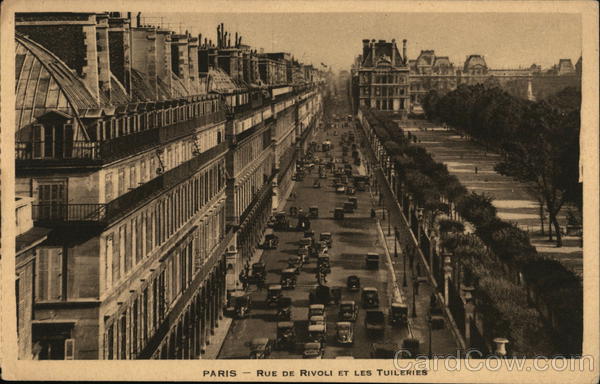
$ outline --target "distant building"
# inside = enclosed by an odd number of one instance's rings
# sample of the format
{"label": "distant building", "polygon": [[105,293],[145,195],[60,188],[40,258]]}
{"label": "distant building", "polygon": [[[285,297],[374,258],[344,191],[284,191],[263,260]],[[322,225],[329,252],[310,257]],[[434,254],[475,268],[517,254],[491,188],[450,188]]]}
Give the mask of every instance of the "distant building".
{"label": "distant building", "polygon": [[[367,106],[371,108],[396,112],[400,110],[417,113],[422,113],[421,104],[425,95],[432,90],[442,94],[452,91],[462,84],[469,85],[482,84],[486,86],[499,86],[515,96],[532,100],[540,100],[568,86],[580,87],[581,77],[581,57],[574,67],[569,59],[562,59],[551,69],[543,71],[540,65],[533,64],[528,68],[515,68],[503,69],[489,68],[483,55],[477,54],[468,55],[462,66],[456,68],[447,56],[437,56],[434,50],[422,50],[416,59],[407,59],[404,49],[401,56],[395,47],[395,42],[388,43],[383,40],[376,41],[363,40],[363,52],[356,57],[351,70],[351,85],[354,113],[361,106]],[[408,81],[409,87],[406,87],[404,81]],[[390,73],[391,77],[381,75]]]}
{"label": "distant building", "polygon": [[404,40],[402,55],[398,50],[395,39],[390,42],[364,39],[363,44],[363,51],[359,58],[355,71],[358,78],[358,104],[378,110],[396,113],[402,116],[406,116],[410,108],[409,89],[409,69],[406,54],[406,40]]}

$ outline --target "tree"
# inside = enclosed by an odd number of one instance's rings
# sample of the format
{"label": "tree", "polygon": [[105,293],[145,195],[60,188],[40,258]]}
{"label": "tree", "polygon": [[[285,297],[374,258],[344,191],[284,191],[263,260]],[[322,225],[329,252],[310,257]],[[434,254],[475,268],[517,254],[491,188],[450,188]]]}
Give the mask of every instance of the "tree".
{"label": "tree", "polygon": [[523,133],[518,139],[504,144],[503,158],[495,167],[496,172],[512,177],[523,182],[532,182],[540,200],[544,201],[551,225],[554,227],[557,247],[562,246],[562,241],[560,227],[557,217],[567,198],[576,199],[579,187],[578,178],[579,145],[578,134],[579,121],[578,114],[561,112],[545,103],[537,103],[529,106],[525,116],[521,129]]}

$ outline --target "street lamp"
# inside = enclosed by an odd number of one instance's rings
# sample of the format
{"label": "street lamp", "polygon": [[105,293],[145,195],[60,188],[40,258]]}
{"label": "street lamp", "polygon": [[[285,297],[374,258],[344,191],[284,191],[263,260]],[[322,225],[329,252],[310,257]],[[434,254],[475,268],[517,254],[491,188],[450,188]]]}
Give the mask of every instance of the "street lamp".
{"label": "street lamp", "polygon": [[406,274],[407,276],[406,269],[406,259],[407,247],[405,247],[403,254],[403,287],[407,287],[407,283]]}
{"label": "street lamp", "polygon": [[398,240],[397,227],[394,227],[394,257],[396,258],[398,257],[397,250],[397,244]]}
{"label": "street lamp", "polygon": [[428,313],[427,317],[428,329],[428,358],[432,360],[432,324],[431,307]]}
{"label": "street lamp", "polygon": [[391,234],[391,222],[390,224],[391,216],[389,210],[388,211],[388,228],[387,235],[390,236]]}
{"label": "street lamp", "polygon": [[417,317],[416,310],[416,290],[418,283],[418,281],[414,275],[413,274],[413,279],[412,302],[412,317],[415,318]]}

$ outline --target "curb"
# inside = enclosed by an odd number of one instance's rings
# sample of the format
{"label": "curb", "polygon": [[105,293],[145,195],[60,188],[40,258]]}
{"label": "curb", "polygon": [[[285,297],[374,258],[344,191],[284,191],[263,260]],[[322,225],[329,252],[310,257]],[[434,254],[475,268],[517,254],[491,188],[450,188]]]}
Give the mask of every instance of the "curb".
{"label": "curb", "polygon": [[[407,303],[407,299],[399,288],[397,283],[395,270],[394,269],[390,253],[387,245],[387,241],[383,232],[380,221],[381,220],[377,219],[377,228],[379,236],[383,243],[383,247],[385,252],[389,271],[392,277],[392,284],[394,293],[394,297],[398,297],[402,298],[402,302]],[[415,338],[412,330],[412,319],[408,318],[407,325],[408,331],[410,338]]]}

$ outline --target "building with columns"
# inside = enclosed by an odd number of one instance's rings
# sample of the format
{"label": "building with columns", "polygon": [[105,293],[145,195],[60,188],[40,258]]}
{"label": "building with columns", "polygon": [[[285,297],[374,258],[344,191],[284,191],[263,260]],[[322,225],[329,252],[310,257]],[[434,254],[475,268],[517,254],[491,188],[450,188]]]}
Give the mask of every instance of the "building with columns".
{"label": "building with columns", "polygon": [[221,322],[228,292],[241,289],[237,273],[251,257],[276,202],[284,198],[280,181],[291,177],[299,144],[317,122],[321,108],[322,76],[315,72],[312,80],[288,76],[289,58],[276,56],[276,76],[262,79],[259,67],[261,57],[236,37],[233,45],[220,25],[216,44],[188,33],[178,34],[153,26],[140,24],[140,18],[118,13],[25,13],[16,15],[16,195],[30,204],[35,239],[23,238],[36,246],[24,248],[20,273],[30,267],[35,278],[23,278],[21,292],[32,291],[31,309],[20,321],[24,358],[55,359],[200,359],[215,329]]}

